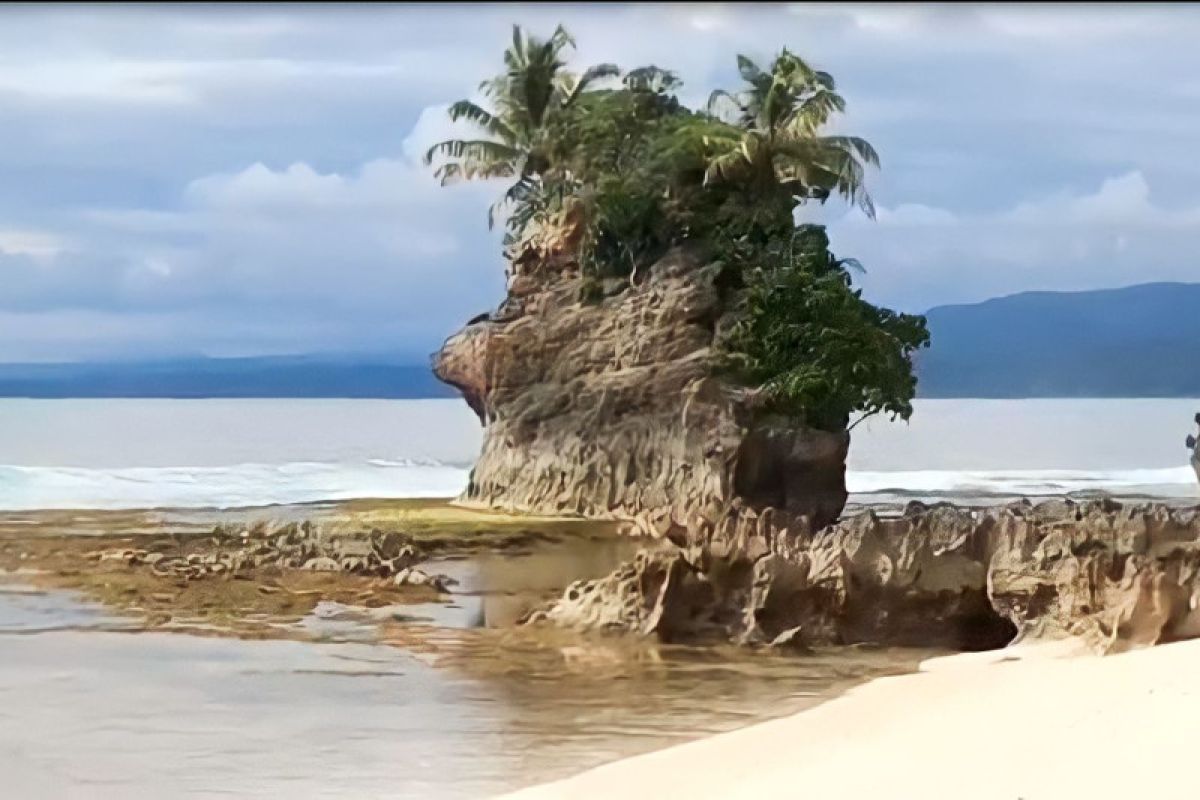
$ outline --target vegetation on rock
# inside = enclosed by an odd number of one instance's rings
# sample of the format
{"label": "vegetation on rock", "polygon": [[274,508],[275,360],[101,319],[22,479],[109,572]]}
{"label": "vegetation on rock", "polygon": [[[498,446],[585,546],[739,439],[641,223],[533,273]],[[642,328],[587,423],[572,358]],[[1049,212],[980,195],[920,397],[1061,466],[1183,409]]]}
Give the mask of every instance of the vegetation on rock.
{"label": "vegetation on rock", "polygon": [[676,98],[681,80],[671,71],[650,65],[623,73],[611,63],[593,67],[578,75],[567,71],[563,55],[575,43],[560,26],[548,40],[526,36],[518,26],[504,58],[505,72],[479,86],[490,108],[466,99],[450,106],[450,119],[471,121],[480,129],[480,138],[442,141],[425,154],[444,184],[463,179],[505,178],[513,181],[488,217],[505,214],[505,248],[513,264],[548,251],[565,252],[582,273],[581,301],[598,301],[598,281],[618,276],[637,282],[645,269],[675,244],[698,245],[725,266],[736,295],[737,321],[722,339],[721,365],[758,390],[768,409],[804,418],[809,424],[831,430],[844,429],[852,415],[882,413],[908,419],[916,386],[911,355],[929,342],[924,318],[873,306],[852,286],[851,261],[834,258],[822,227],[795,223],[796,207],[811,200],[823,203],[835,194],[873,217],[875,211],[865,187],[865,168],[879,165],[876,151],[862,138],[825,134],[829,121],[846,107],[832,77],[785,49],[764,70],[742,55],[737,63],[746,87],[737,92],[715,91],[705,109],[689,109]]}
{"label": "vegetation on rock", "polygon": [[861,292],[851,288],[851,269],[856,262],[836,259],[829,251],[827,237],[821,226],[800,226],[785,247],[763,247],[754,252],[754,265],[741,270],[746,287],[740,314],[727,339],[725,363],[752,385],[760,386],[765,400],[779,410],[805,416],[810,424],[830,431],[846,427],[851,413],[861,413],[860,419],[879,412],[906,419],[911,415],[916,383],[908,354],[929,341],[923,318],[875,306],[861,299]]}

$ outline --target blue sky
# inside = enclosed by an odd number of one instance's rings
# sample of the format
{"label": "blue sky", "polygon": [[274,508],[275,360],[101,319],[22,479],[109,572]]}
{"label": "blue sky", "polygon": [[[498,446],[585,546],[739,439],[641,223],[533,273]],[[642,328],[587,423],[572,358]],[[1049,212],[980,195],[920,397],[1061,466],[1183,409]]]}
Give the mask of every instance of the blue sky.
{"label": "blue sky", "polygon": [[872,140],[884,162],[869,184],[881,212],[875,223],[833,203],[810,216],[829,225],[835,251],[865,263],[864,292],[876,301],[913,311],[1028,289],[1081,289],[1162,280],[1200,281],[1200,160],[1191,155],[1200,137],[1200,9],[1184,6],[458,6],[9,7],[0,42],[0,361],[374,351],[420,360],[465,319],[496,304],[504,290],[497,238],[486,230],[485,211],[499,187],[484,184],[439,189],[418,161],[426,146],[450,133],[443,110],[496,70],[513,21],[547,34],[561,20],[579,41],[576,63],[658,64],[680,72],[690,102],[736,82],[735,53],[765,60],[784,44],[835,75],[850,106],[842,128]]}

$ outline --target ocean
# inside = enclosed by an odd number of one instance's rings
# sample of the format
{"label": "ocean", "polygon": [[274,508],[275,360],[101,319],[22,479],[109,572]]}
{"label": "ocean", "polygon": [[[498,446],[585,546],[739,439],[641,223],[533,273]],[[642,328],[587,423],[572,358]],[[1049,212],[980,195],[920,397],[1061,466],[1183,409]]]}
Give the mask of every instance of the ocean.
{"label": "ocean", "polygon": [[[459,400],[159,399],[46,400],[0,399],[0,510],[236,507],[360,498],[450,497],[464,487],[483,434],[475,415]],[[854,429],[846,479],[854,501],[866,503],[912,499],[1000,500],[1012,496],[1096,492],[1200,501],[1200,489],[1183,444],[1200,399],[1137,399],[931,400],[920,400],[909,424],[873,417]]]}

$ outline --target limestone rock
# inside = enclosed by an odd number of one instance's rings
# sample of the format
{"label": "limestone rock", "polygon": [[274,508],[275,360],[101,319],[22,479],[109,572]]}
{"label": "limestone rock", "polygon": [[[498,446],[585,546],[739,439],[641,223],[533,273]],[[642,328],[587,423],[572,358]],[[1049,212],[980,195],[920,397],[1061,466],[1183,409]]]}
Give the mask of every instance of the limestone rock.
{"label": "limestone rock", "polygon": [[[643,633],[667,620],[674,635],[719,630],[728,638],[755,645],[787,640],[802,629],[804,642],[842,644],[867,642],[976,649],[999,647],[1015,638],[1080,636],[1104,653],[1200,635],[1200,510],[1150,505],[1124,505],[1107,500],[1078,503],[1063,500],[1037,506],[1025,503],[988,510],[911,504],[900,518],[884,518],[868,511],[813,533],[780,514],[767,515],[768,523],[755,528],[743,519],[719,530],[709,545],[690,544],[686,562],[682,553],[656,555],[653,563],[636,562],[607,577],[575,588],[546,611],[547,620],[588,627],[602,618],[608,627]],[[688,564],[689,573],[669,581],[664,566],[673,560]],[[733,534],[759,540],[761,555],[745,543],[727,547]]]}
{"label": "limestone rock", "polygon": [[[265,523],[255,525],[248,529],[217,526],[211,534],[211,551],[175,554],[126,549],[93,554],[96,559],[124,562],[130,566],[148,566],[156,576],[195,580],[216,576],[233,576],[258,568],[287,568],[334,572],[346,572],[369,577],[388,578],[420,561],[422,557],[411,538],[397,531],[326,535],[308,521],[302,524],[287,523],[273,529]],[[174,549],[172,542],[161,542],[157,545]]]}
{"label": "limestone rock", "polygon": [[724,631],[719,615],[722,605],[716,601],[718,591],[710,580],[699,573],[677,553],[642,550],[635,559],[608,576],[597,580],[578,581],[569,586],[561,598],[545,609],[537,609],[528,616],[527,622],[548,621],[558,625],[585,630],[634,631],[667,642],[683,639],[692,640]]}
{"label": "limestone rock", "polygon": [[433,358],[437,377],[458,388],[485,426],[484,443],[462,501],[502,510],[626,519],[643,532],[685,540],[724,517],[736,499],[757,510],[773,506],[819,526],[835,521],[845,503],[844,466],[849,434],[810,430],[797,419],[765,416],[755,409],[753,393],[717,374],[714,342],[736,294],[721,286],[719,265],[705,265],[694,251],[678,247],[627,286],[606,285],[595,302],[579,302],[580,276],[568,266],[521,272],[500,308],[454,334]]}

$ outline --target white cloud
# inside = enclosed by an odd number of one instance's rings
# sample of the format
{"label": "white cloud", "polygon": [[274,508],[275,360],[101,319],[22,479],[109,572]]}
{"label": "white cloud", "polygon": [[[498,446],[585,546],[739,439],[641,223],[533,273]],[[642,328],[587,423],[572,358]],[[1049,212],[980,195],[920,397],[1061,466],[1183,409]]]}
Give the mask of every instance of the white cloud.
{"label": "white cloud", "polygon": [[736,82],[735,53],[764,60],[784,44],[836,75],[850,107],[843,129],[870,139],[882,153],[883,171],[869,179],[880,217],[871,224],[833,203],[816,217],[830,218],[835,250],[864,260],[869,295],[911,309],[1030,288],[1082,288],[1159,279],[1200,280],[1190,256],[1200,248],[1200,212],[1194,199],[1200,165],[1192,156],[1197,135],[1200,14],[1193,9],[797,5],[796,6],[481,6],[465,14],[418,6],[122,10],[14,8],[0,34],[0,247],[0,331],[25,331],[21,348],[42,353],[168,348],[281,351],[411,341],[420,352],[501,296],[502,273],[496,237],[485,232],[484,214],[501,187],[469,184],[441,190],[419,159],[431,143],[466,131],[445,119],[446,103],[471,94],[498,62],[515,20],[542,34],[562,20],[580,41],[571,63],[659,64],[682,74],[689,103]]}
{"label": "white cloud", "polygon": [[878,208],[878,223],[871,223],[855,211],[830,221],[830,234],[836,251],[860,258],[869,269],[864,281],[869,296],[916,310],[948,302],[969,302],[1030,289],[1070,289],[1125,285],[1156,280],[1200,281],[1200,270],[1189,257],[1200,243],[1200,204],[1173,206],[1156,205],[1147,178],[1137,170],[1105,179],[1094,191],[1065,191],[1021,202],[1010,208],[976,213],[964,213],[914,204]]}
{"label": "white cloud", "polygon": [[1020,204],[1006,215],[1008,221],[1026,225],[1067,224],[1088,224],[1097,223],[1142,225],[1171,223],[1179,215],[1154,208],[1149,200],[1149,186],[1141,171],[1133,171],[1123,175],[1105,179],[1098,190],[1094,193],[1079,195],[1064,191],[1055,196]]}
{"label": "white cloud", "polygon": [[46,231],[9,229],[0,231],[0,253],[11,256],[27,256],[39,260],[51,259],[66,249],[66,242],[63,237]]}
{"label": "white cloud", "polygon": [[[252,352],[255,346],[287,351],[277,340],[294,341],[293,351],[391,347],[421,357],[464,318],[496,303],[503,283],[496,239],[486,233],[482,214],[464,217],[464,202],[483,208],[497,187],[473,184],[450,190],[439,187],[423,166],[403,157],[373,160],[347,172],[322,171],[302,162],[274,170],[258,162],[238,171],[199,177],[184,187],[175,211],[94,209],[77,217],[80,245],[72,251],[49,250],[53,237],[0,231],[0,252],[46,253],[51,269],[39,269],[33,259],[13,259],[0,266],[6,277],[6,292],[0,298],[0,311],[58,319],[74,313],[127,318],[171,330],[200,331],[195,338],[174,344],[226,353],[238,350],[232,330],[254,337],[241,345]],[[63,350],[91,353],[93,335],[112,335],[114,346],[128,347],[122,324],[111,323],[53,339]],[[259,325],[229,325],[230,316],[257,318]],[[222,329],[203,330],[206,316]],[[46,335],[40,326],[30,325],[32,335]]]}

